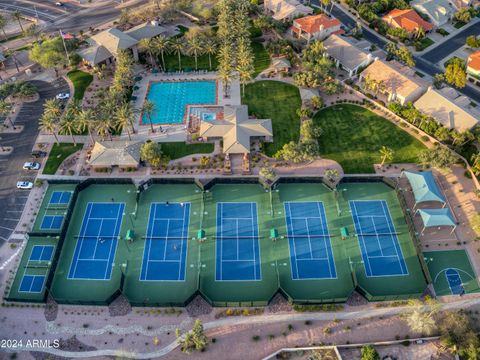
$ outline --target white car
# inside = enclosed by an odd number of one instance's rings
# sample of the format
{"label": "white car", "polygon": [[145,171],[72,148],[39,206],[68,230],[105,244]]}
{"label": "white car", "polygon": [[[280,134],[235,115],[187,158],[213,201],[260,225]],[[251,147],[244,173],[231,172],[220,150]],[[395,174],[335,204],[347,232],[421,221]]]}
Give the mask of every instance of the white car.
{"label": "white car", "polygon": [[17,185],[17,189],[29,190],[32,189],[34,184],[32,182],[26,181],[18,181],[16,187]]}
{"label": "white car", "polygon": [[56,95],[56,99],[59,100],[69,99],[70,95],[69,93],[61,93]]}
{"label": "white car", "polygon": [[56,4],[54,5],[59,6],[63,6],[63,3],[58,1],[54,3]]}
{"label": "white car", "polygon": [[25,164],[24,162],[23,169],[26,170],[39,170],[40,168],[40,163],[34,162],[26,162]]}

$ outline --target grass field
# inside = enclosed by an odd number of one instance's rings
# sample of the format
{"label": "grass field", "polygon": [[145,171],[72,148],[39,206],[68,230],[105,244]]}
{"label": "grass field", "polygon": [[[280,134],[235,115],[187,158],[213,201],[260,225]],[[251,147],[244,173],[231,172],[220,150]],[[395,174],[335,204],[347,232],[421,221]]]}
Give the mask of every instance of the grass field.
{"label": "grass field", "polygon": [[85,92],[88,87],[93,80],[93,76],[91,74],[78,70],[74,70],[67,73],[68,78],[71,80],[74,86],[74,100],[82,100]]}
{"label": "grass field", "polygon": [[389,121],[360,106],[345,104],[333,106],[320,111],[314,117],[315,124],[321,127],[322,131],[319,139],[320,153],[322,157],[334,160],[340,163],[346,173],[374,173],[373,164],[381,162],[380,148],[385,145],[394,151],[394,157],[391,163],[408,163],[417,162],[419,152],[425,149],[425,145]]}
{"label": "grass field", "polygon": [[415,42],[415,47],[416,51],[421,51],[434,44],[434,41],[431,39],[427,37],[424,37],[424,38]]}
{"label": "grass field", "polygon": [[55,143],[53,146],[43,170],[43,174],[54,175],[62,162],[69,156],[77,151],[81,150],[84,144],[77,144],[75,145],[71,143],[58,143],[60,144]]}
{"label": "grass field", "polygon": [[259,81],[245,86],[245,94],[242,98],[242,104],[249,105],[249,113],[254,115],[258,118],[272,119],[273,135],[274,143],[265,143],[264,151],[268,156],[272,156],[286,144],[291,141],[297,142],[299,138],[300,128],[300,120],[295,111],[301,107],[301,100],[299,91],[297,87],[282,82],[274,81]]}
{"label": "grass field", "polygon": [[181,158],[188,155],[197,154],[207,154],[212,153],[214,149],[214,143],[191,144],[187,144],[184,142],[170,142],[166,143],[161,143],[161,147],[163,154],[169,156],[171,160]]}

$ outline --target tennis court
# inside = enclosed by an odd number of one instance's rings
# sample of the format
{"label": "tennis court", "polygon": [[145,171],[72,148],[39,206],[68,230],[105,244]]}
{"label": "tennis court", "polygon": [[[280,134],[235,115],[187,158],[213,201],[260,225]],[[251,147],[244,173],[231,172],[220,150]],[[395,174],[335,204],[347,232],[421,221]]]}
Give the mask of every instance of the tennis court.
{"label": "tennis court", "polygon": [[141,269],[140,281],[184,281],[185,279],[188,232],[190,208],[190,203],[151,203],[145,245]]}
{"label": "tennis court", "polygon": [[357,200],[349,202],[357,237],[361,251],[363,261],[367,277],[393,276],[408,275],[408,272],[399,242],[388,208],[387,202],[383,200]]}
{"label": "tennis court", "polygon": [[49,203],[49,205],[64,205],[68,204],[72,195],[72,192],[68,191],[53,191],[51,195]]}
{"label": "tennis court", "polygon": [[19,292],[30,293],[38,293],[42,292],[45,280],[45,276],[43,275],[30,275],[24,274],[22,278],[19,290]]}
{"label": "tennis court", "polygon": [[218,202],[216,208],[217,212],[216,249],[216,281],[257,281],[261,280],[259,241],[259,234],[257,214],[257,204],[253,202]]}
{"label": "tennis court", "polygon": [[57,230],[61,228],[63,222],[64,216],[60,215],[45,215],[43,218],[40,228],[40,229],[45,230]]}
{"label": "tennis court", "polygon": [[48,245],[34,245],[32,248],[31,253],[29,259],[29,261],[50,261],[52,257],[54,246]]}
{"label": "tennis court", "polygon": [[462,282],[459,272],[456,269],[450,268],[446,270],[445,274],[450,290],[453,295],[460,295],[465,293]]}
{"label": "tennis court", "polygon": [[78,235],[74,254],[68,276],[69,279],[99,280],[109,280],[111,276],[112,268],[119,236],[125,203],[108,203],[90,202],[87,206],[84,215],[79,235]]}
{"label": "tennis court", "polygon": [[326,217],[325,210],[322,202],[285,202],[284,205],[291,262],[292,279],[296,280],[315,279],[329,279],[336,278],[336,271]]}

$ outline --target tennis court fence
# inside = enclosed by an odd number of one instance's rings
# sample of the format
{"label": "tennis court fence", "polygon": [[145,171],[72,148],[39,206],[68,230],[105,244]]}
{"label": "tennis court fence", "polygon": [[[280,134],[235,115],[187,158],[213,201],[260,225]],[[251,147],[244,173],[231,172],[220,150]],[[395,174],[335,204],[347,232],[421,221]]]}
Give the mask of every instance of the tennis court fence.
{"label": "tennis court fence", "polygon": [[373,295],[360,285],[357,284],[356,291],[360,293],[363,296],[370,302],[375,301],[387,301],[404,300],[408,300],[414,298],[418,298],[422,296],[422,293],[403,294],[395,295]]}

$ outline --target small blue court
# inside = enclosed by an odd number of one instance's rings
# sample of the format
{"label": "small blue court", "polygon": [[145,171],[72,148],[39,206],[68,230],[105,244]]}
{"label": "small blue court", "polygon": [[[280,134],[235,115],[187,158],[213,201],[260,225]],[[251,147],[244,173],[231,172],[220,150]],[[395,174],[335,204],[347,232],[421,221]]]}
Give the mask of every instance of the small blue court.
{"label": "small blue court", "polygon": [[101,280],[108,280],[111,278],[112,268],[120,232],[125,204],[123,203],[94,203],[90,202],[87,205],[80,230],[68,276],[68,279]]}
{"label": "small blue court", "polygon": [[358,240],[367,277],[395,276],[408,275],[408,271],[391,216],[386,201],[382,200],[369,200],[367,201],[350,201],[349,203]]}
{"label": "small blue court", "polygon": [[465,290],[459,273],[456,269],[450,268],[449,268],[445,271],[445,275],[452,295],[461,295],[465,293]]}
{"label": "small blue court", "polygon": [[64,217],[63,215],[44,215],[40,228],[42,230],[57,230],[61,229],[63,223]]}
{"label": "small blue court", "polygon": [[43,275],[32,275],[24,274],[22,278],[21,283],[19,288],[19,292],[30,293],[41,293],[43,290],[45,279],[46,277]]}
{"label": "small blue court", "polygon": [[285,202],[284,205],[291,264],[292,280],[321,279],[331,279],[336,278],[336,270],[328,228],[324,206],[322,202]]}
{"label": "small blue court", "polygon": [[148,224],[140,277],[140,281],[185,281],[187,247],[190,207],[190,203],[152,203],[150,207],[150,212]]}
{"label": "small blue court", "polygon": [[50,261],[52,257],[54,249],[54,245],[34,245],[32,248],[31,253],[29,259],[29,261]]}
{"label": "small blue court", "polygon": [[69,202],[71,198],[72,194],[72,192],[68,191],[53,191],[51,195],[49,202],[49,205],[67,205]]}
{"label": "small blue court", "polygon": [[216,237],[216,281],[256,281],[261,280],[260,254],[259,245],[259,234],[257,212],[257,204],[252,202],[235,203],[225,202],[217,202]]}

